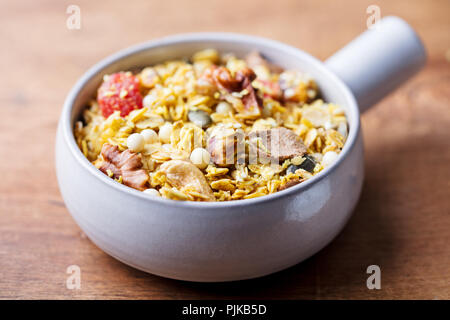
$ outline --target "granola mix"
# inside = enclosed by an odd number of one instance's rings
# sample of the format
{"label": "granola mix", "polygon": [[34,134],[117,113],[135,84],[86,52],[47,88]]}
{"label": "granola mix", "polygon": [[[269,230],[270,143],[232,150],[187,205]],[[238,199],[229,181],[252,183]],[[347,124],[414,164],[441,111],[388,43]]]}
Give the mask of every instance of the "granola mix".
{"label": "granola mix", "polygon": [[195,54],[188,60],[170,61],[142,69],[139,73],[121,72],[105,76],[96,97],[82,114],[82,119],[75,124],[74,133],[81,151],[97,168],[117,182],[151,195],[177,200],[206,201],[223,201],[255,198],[283,190],[309,179],[334,162],[342,149],[347,137],[348,125],[344,110],[337,105],[321,100],[317,85],[308,75],[294,70],[284,70],[268,62],[256,51],[241,59],[231,54],[220,55],[215,49],[206,49]]}

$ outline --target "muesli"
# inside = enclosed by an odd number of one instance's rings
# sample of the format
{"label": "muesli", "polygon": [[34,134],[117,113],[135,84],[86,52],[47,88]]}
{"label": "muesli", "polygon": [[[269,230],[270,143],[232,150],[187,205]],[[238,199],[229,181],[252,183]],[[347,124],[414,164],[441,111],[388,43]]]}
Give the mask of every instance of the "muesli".
{"label": "muesli", "polygon": [[283,190],[309,179],[334,162],[342,149],[347,138],[348,126],[346,115],[340,106],[322,101],[315,80],[300,71],[283,69],[268,62],[256,51],[241,59],[231,54],[220,55],[215,49],[206,49],[195,54],[188,60],[171,61],[147,67],[136,73],[125,71],[105,76],[96,96],[73,129],[81,152],[103,173],[120,183],[148,194],[176,200],[207,201],[224,201],[255,198]]}

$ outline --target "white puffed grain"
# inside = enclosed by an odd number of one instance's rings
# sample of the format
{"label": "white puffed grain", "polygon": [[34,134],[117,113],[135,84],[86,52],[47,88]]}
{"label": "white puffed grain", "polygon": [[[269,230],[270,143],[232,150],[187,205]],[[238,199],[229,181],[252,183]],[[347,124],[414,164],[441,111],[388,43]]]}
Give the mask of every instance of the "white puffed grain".
{"label": "white puffed grain", "polygon": [[141,152],[145,145],[145,141],[143,136],[141,134],[137,133],[132,133],[127,139],[127,148],[134,152]]}
{"label": "white puffed grain", "polygon": [[144,138],[145,142],[146,143],[150,144],[158,142],[159,140],[158,134],[153,130],[151,129],[146,129],[142,131],[141,134]]}
{"label": "white puffed grain", "polygon": [[195,148],[192,152],[190,156],[190,159],[192,163],[198,167],[198,168],[203,169],[207,167],[210,161],[210,155],[208,151],[206,149],[202,148]]}
{"label": "white puffed grain", "polygon": [[169,123],[165,123],[159,130],[159,138],[161,142],[165,143],[169,143],[170,141],[170,137],[173,129],[173,125]]}

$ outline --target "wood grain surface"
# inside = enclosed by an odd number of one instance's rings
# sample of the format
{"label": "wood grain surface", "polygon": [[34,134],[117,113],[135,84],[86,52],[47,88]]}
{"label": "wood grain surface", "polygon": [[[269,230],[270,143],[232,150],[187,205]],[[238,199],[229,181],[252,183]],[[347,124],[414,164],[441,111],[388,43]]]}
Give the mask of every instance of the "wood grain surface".
{"label": "wood grain surface", "polygon": [[[197,299],[211,298],[326,299],[450,299],[450,294],[450,44],[450,1],[365,1],[297,1],[291,0],[263,1],[259,0],[195,1],[0,1],[0,35],[2,46],[0,53],[0,219],[0,298],[29,299]],[[407,20],[420,34],[428,51],[429,61],[425,69],[411,81],[362,116],[366,150],[365,159],[366,174],[362,196],[351,220],[335,241],[310,259],[285,271],[259,279],[232,283],[206,284],[169,280],[135,270],[106,255],[87,239],[70,216],[60,196],[54,171],[54,145],[57,122],[65,96],[78,77],[101,58],[129,45],[169,34],[194,31],[231,31],[263,36],[279,40],[307,51],[323,60],[366,29],[366,8],[372,4],[379,5],[382,16],[397,15]],[[71,3],[81,7],[81,30],[66,29],[66,8]],[[373,263],[381,267],[382,290],[368,290],[366,268]],[[77,264],[81,269],[81,290],[66,289],[66,267]]]}

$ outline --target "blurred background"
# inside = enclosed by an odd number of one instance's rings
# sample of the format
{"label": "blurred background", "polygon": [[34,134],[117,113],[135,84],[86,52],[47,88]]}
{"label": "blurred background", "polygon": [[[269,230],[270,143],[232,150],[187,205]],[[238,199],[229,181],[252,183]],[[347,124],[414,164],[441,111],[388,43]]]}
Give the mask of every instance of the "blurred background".
{"label": "blurred background", "polygon": [[[0,298],[117,298],[200,299],[204,298],[365,299],[450,299],[450,203],[449,198],[450,142],[450,0],[421,1],[417,0],[385,1],[376,0],[316,1],[207,0],[121,1],[0,1],[0,32],[2,43],[0,56],[0,145]],[[365,30],[369,5],[378,5],[382,16],[399,15],[416,29],[428,50],[429,60],[425,69],[411,81],[362,116],[366,150],[366,178],[361,200],[349,224],[334,242],[312,258],[288,270],[262,279],[226,284],[196,284],[164,279],[132,269],[111,258],[94,246],[84,235],[69,215],[59,193],[54,170],[54,144],[57,122],[64,99],[73,84],[94,63],[124,47],[170,34],[200,31],[223,31],[244,33],[276,39],[299,48],[323,60]],[[66,268],[71,265],[79,265],[82,273],[81,291],[66,289]],[[382,273],[382,290],[368,290],[366,268],[373,264],[379,265]],[[77,5],[81,11],[81,29],[67,29],[67,7]]]}

